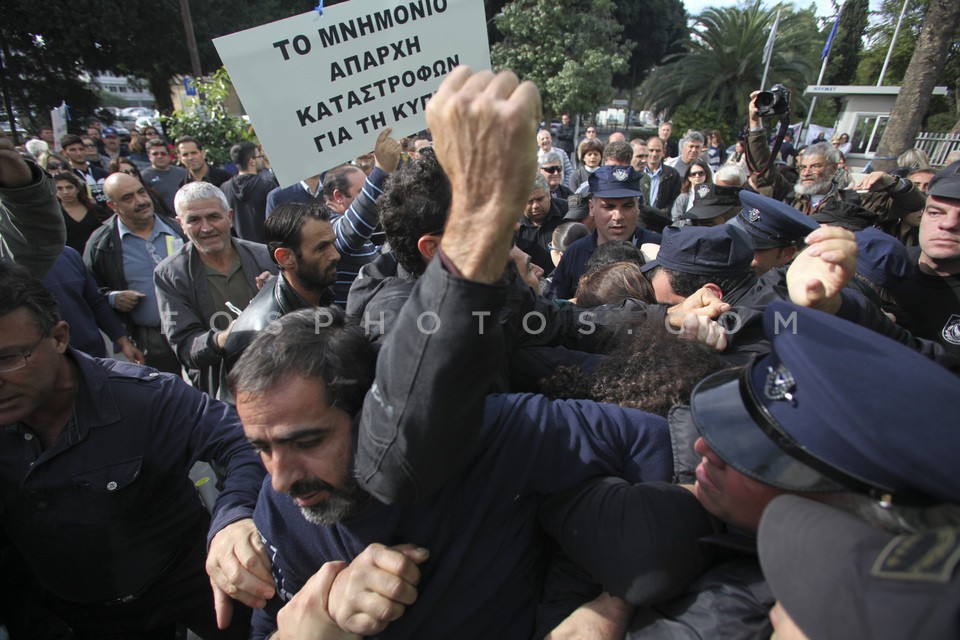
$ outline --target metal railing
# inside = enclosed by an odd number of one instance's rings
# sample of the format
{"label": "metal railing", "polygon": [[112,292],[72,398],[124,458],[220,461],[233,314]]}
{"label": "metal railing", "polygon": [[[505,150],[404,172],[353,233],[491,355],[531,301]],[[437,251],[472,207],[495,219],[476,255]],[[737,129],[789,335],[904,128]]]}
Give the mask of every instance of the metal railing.
{"label": "metal railing", "polygon": [[942,133],[926,133],[922,132],[917,136],[915,147],[922,149],[928,154],[932,165],[937,166],[943,166],[945,163],[945,158],[953,151],[960,149],[960,134]]}

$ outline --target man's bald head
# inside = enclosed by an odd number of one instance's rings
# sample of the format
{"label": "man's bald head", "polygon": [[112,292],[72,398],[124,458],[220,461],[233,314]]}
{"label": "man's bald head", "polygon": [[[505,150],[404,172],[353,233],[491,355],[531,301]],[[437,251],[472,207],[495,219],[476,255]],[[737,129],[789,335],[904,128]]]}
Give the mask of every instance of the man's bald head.
{"label": "man's bald head", "polygon": [[108,199],[108,205],[128,228],[134,231],[153,228],[154,210],[152,201],[144,186],[137,177],[119,172],[110,175],[104,183],[103,190]]}

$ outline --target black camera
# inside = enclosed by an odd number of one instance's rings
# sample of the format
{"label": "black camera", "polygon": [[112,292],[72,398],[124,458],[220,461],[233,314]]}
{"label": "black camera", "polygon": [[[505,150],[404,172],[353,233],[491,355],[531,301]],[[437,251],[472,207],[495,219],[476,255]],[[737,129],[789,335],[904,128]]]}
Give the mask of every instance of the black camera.
{"label": "black camera", "polygon": [[763,91],[758,94],[755,101],[759,117],[766,117],[784,114],[788,112],[790,107],[790,103],[791,91],[781,84],[776,84],[768,91]]}

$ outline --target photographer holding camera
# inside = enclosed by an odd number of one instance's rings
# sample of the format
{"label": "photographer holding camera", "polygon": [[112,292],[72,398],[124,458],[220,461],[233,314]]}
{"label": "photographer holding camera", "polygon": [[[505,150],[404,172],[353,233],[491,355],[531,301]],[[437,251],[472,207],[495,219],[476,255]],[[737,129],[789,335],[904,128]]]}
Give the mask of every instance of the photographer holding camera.
{"label": "photographer holding camera", "polygon": [[878,214],[881,225],[894,224],[900,217],[924,207],[924,196],[908,181],[880,171],[869,173],[852,190],[840,188],[833,182],[840,160],[839,152],[830,143],[818,143],[810,145],[798,156],[796,168],[799,174],[796,185],[790,184],[770,162],[771,153],[762,117],[788,113],[790,93],[781,85],[776,85],[771,91],[751,93],[749,107],[749,132],[747,140],[746,161],[751,174],[751,182],[761,194],[786,202],[807,215],[830,212],[836,217],[843,217],[845,203],[865,208]]}

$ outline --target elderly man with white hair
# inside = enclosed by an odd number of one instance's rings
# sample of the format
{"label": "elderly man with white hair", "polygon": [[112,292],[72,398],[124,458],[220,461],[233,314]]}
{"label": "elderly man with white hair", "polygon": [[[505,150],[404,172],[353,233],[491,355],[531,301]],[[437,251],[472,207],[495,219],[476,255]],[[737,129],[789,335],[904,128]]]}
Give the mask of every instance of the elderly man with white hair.
{"label": "elderly man with white hair", "polygon": [[557,153],[560,157],[563,169],[562,176],[562,183],[566,184],[573,172],[573,167],[567,153],[561,149],[553,145],[553,141],[552,136],[549,130],[544,129],[537,132],[538,158],[539,163],[543,161],[545,154],[552,152]]}
{"label": "elderly man with white hair", "polygon": [[745,156],[752,183],[761,194],[786,202],[807,215],[814,215],[822,210],[830,210],[846,203],[857,205],[879,214],[881,224],[894,223],[901,217],[924,207],[925,198],[910,181],[881,171],[875,171],[867,175],[851,190],[835,183],[834,178],[841,160],[840,152],[830,143],[816,143],[807,147],[797,160],[798,181],[794,185],[784,178],[774,166],[767,166],[770,153],[766,133],[754,100],[759,92],[755,92],[751,94],[748,111],[750,125]]}
{"label": "elderly man with white hair", "polygon": [[232,237],[233,213],[221,188],[206,182],[193,182],[185,185],[177,192],[174,202],[178,221],[189,242],[157,265],[153,275],[163,332],[196,387],[215,397],[218,390],[224,345],[233,321],[256,294],[266,276],[278,272],[265,245]]}

